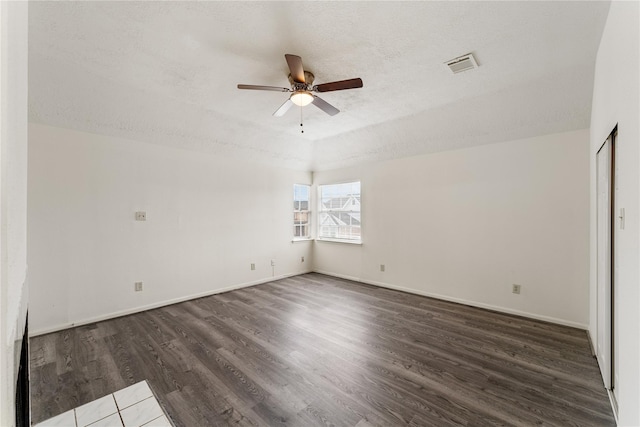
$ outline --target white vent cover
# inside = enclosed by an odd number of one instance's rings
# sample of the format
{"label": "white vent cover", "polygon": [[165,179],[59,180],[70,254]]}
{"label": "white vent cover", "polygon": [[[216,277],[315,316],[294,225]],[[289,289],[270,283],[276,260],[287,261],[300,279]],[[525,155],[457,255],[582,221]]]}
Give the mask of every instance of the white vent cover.
{"label": "white vent cover", "polygon": [[454,74],[473,69],[479,67],[472,53],[468,54],[446,62],[446,64]]}

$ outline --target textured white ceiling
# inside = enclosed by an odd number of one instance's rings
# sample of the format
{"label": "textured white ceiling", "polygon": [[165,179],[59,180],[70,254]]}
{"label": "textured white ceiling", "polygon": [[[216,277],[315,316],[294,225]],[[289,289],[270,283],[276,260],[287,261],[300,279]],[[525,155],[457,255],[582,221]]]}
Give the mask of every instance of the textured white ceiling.
{"label": "textured white ceiling", "polygon": [[[474,2],[31,2],[29,10],[29,105],[31,121],[189,149],[206,151],[298,169],[318,170],[589,127],[595,57],[609,6],[609,2]],[[301,55],[305,68],[315,74],[316,84],[361,76],[363,89],[325,93],[320,96],[342,111],[332,118],[313,106],[302,108],[305,133],[300,134],[300,108],[294,108],[280,119],[270,115],[288,98],[286,93],[238,90],[236,83],[288,86],[285,53]],[[453,76],[443,62],[473,51],[481,67]]]}

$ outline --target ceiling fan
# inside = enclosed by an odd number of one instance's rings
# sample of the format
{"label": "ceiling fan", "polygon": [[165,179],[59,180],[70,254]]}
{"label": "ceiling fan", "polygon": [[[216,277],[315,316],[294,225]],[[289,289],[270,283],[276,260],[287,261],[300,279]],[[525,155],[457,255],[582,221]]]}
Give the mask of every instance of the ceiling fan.
{"label": "ceiling fan", "polygon": [[363,81],[359,78],[350,79],[315,85],[313,85],[314,75],[310,72],[304,70],[301,57],[289,54],[284,54],[290,71],[289,78],[291,88],[269,86],[238,84],[238,89],[244,89],[286,92],[291,93],[290,97],[273,113],[273,116],[279,117],[285,114],[294,104],[303,107],[311,103],[331,116],[338,114],[339,110],[311,92],[325,92],[357,88],[363,88]]}

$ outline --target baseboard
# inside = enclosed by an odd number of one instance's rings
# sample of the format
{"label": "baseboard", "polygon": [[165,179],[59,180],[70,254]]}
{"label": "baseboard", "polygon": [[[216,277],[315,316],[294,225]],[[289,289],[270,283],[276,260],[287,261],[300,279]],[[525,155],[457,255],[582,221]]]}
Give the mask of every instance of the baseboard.
{"label": "baseboard", "polygon": [[597,356],[595,348],[595,343],[593,342],[591,334],[589,329],[587,328],[586,332],[587,332],[588,341],[591,353],[593,357],[596,357]]}
{"label": "baseboard", "polygon": [[612,390],[606,389],[610,402],[612,409],[613,414],[616,422],[616,425],[619,425],[618,412],[618,405],[617,400]]}
{"label": "baseboard", "polygon": [[326,275],[367,284],[414,294],[438,299],[486,309],[549,322],[581,329],[588,330],[588,326],[580,323],[565,320],[507,308],[449,296],[393,285],[388,283],[362,279],[357,277],[321,270],[309,270],[270,277],[234,285],[219,289],[213,290],[137,307],[77,321],[38,329],[30,331],[30,338],[70,328],[120,317],[170,305],[194,299],[231,291],[303,274],[314,272]]}
{"label": "baseboard", "polygon": [[617,425],[619,425],[618,412],[618,404],[615,395],[612,390],[604,386],[605,383],[603,374],[600,368],[600,363],[597,357],[596,348],[596,343],[592,339],[591,333],[587,329],[587,333],[590,349],[598,367],[598,371],[599,375],[602,380],[602,384],[606,391],[609,399],[614,417]]}
{"label": "baseboard", "polygon": [[257,285],[312,272],[312,270],[305,271],[264,278],[230,286],[223,288],[163,301],[103,315],[84,319],[75,322],[62,324],[30,331],[29,336],[33,337],[88,324],[112,319],[137,313],[170,305],[190,300],[240,289]]}
{"label": "baseboard", "polygon": [[367,280],[351,276],[320,270],[314,270],[314,272],[326,275],[350,280],[381,287],[400,291],[461,304],[524,317],[581,329],[588,330],[588,325],[563,319],[507,308],[460,298],[413,289],[382,282]]}

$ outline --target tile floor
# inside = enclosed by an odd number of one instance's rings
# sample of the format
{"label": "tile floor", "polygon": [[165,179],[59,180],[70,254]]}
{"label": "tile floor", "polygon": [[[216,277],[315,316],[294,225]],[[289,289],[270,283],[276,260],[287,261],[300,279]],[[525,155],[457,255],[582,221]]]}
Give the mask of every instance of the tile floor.
{"label": "tile floor", "polygon": [[98,399],[37,424],[35,427],[117,427],[173,427],[173,425],[162,409],[146,381],[143,381]]}

